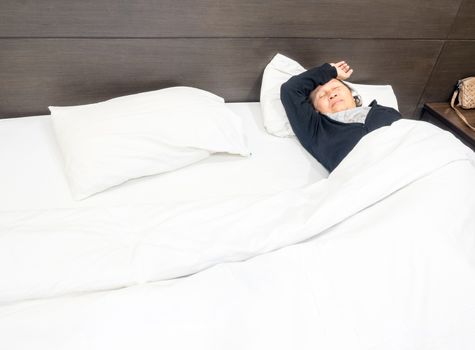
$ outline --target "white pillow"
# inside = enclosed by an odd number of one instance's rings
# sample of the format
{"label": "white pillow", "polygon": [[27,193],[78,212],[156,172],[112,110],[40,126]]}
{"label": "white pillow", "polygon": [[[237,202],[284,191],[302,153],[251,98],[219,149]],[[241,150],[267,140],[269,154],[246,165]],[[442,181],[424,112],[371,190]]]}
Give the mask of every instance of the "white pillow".
{"label": "white pillow", "polygon": [[354,91],[353,95],[359,95],[361,99],[363,106],[368,106],[375,99],[379,105],[381,105],[394,108],[394,109],[398,110],[398,104],[396,96],[393,90],[391,85],[376,85],[358,84],[345,81],[345,83],[351,87]]}
{"label": "white pillow", "polygon": [[[264,121],[264,126],[269,133],[278,136],[285,137],[294,135],[290,125],[280,98],[280,86],[293,76],[304,72],[306,70],[299,63],[283,55],[278,53],[274,57],[265,68],[262,81],[260,99],[260,103]],[[344,81],[354,89],[361,98],[363,106],[369,105],[373,100],[377,100],[379,104],[398,109],[397,100],[391,85],[377,85],[355,84]]]}
{"label": "white pillow", "polygon": [[66,107],[50,107],[55,134],[64,159],[66,174],[74,199],[82,199],[133,178],[170,171],[191,164],[207,157],[213,152],[224,152],[246,156],[250,154],[246,144],[241,120],[225,104],[223,98],[206,91],[189,87],[175,87],[121,97],[94,104]]}

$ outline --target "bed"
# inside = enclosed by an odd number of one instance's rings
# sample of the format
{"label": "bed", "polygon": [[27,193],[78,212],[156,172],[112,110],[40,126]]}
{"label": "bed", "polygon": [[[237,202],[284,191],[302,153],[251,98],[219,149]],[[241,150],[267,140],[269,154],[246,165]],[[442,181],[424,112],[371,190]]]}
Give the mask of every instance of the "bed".
{"label": "bed", "polygon": [[[474,75],[474,2],[460,0],[306,1],[90,1],[0,1],[0,350],[144,349],[475,349],[475,154],[445,131],[416,120],[424,102],[449,100],[456,80]],[[374,97],[380,103],[398,109],[407,118],[367,135],[331,175],[303,149],[293,135],[279,100],[279,84],[308,66],[345,59],[353,65],[355,86],[366,104]],[[168,117],[163,120],[150,119],[149,100],[161,97],[155,115]]]}
{"label": "bed", "polygon": [[94,193],[74,193],[64,165],[64,146],[54,114],[65,111],[60,108],[47,115],[0,120],[0,194],[0,342],[3,349],[290,349],[472,349],[475,345],[475,189],[475,154],[451,135],[425,122],[404,119],[365,136],[331,175],[308,154],[293,136],[280,137],[270,134],[262,102],[227,103],[217,101],[238,119],[249,151],[239,155],[216,151],[172,170],[122,181]]}

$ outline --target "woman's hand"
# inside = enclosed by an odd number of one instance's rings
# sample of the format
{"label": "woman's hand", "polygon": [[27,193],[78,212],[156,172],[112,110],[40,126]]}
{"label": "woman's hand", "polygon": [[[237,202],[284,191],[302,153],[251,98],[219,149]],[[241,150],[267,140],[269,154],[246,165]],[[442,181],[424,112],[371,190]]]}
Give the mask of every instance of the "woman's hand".
{"label": "woman's hand", "polygon": [[336,68],[337,72],[337,79],[341,80],[345,80],[349,78],[352,75],[353,71],[348,64],[344,61],[341,61],[336,63],[331,63],[329,64]]}

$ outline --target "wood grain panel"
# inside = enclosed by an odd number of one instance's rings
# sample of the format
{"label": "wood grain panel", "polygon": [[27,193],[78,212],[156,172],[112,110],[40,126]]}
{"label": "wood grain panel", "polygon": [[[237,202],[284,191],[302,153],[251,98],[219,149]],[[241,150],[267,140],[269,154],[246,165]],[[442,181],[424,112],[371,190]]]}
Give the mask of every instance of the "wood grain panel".
{"label": "wood grain panel", "polygon": [[448,41],[444,46],[439,58],[419,104],[418,109],[419,111],[425,102],[444,102],[450,99],[454,90],[455,85],[458,80],[470,76],[475,76],[475,41]]}
{"label": "wood grain panel", "polygon": [[475,0],[464,0],[461,6],[451,31],[449,38],[454,39],[475,39]]}
{"label": "wood grain panel", "polygon": [[66,1],[62,0],[5,0],[0,2],[0,37],[267,37],[357,38],[446,38],[462,0],[358,0],[269,0],[265,1],[245,0],[180,0],[137,0],[131,1],[99,0]]}
{"label": "wood grain panel", "polygon": [[384,84],[392,84],[398,96],[402,113],[410,116],[416,106],[442,43],[438,41],[396,40],[355,40],[315,39],[4,39],[0,40],[0,116],[18,116],[48,113],[47,105],[69,105],[89,103],[123,95],[178,85],[187,85],[205,89],[223,96],[228,101],[258,101],[262,72],[269,61],[277,51],[294,58],[307,67],[322,63],[346,59],[355,69],[353,82]]}

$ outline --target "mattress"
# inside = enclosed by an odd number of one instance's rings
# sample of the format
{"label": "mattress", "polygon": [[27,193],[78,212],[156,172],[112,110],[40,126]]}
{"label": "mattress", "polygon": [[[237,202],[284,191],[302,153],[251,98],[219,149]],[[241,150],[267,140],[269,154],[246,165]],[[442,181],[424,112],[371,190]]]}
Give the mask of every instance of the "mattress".
{"label": "mattress", "polygon": [[259,103],[227,103],[229,107],[242,118],[249,147],[252,153],[250,157],[241,157],[223,154],[215,154],[211,157],[200,162],[172,172],[135,179],[81,201],[76,201],[72,198],[62,166],[61,154],[55,139],[50,116],[40,116],[6,119],[0,120],[0,162],[5,165],[0,175],[0,210],[10,210],[91,206],[111,204],[115,205],[152,202],[165,204],[167,203],[229,196],[269,194],[292,188],[298,188],[326,177],[328,172],[303,149],[295,138],[279,138],[266,133],[263,126]]}
{"label": "mattress", "polygon": [[229,106],[243,118],[252,156],[247,158],[216,154],[205,161],[166,174],[134,180],[81,201],[71,199],[48,117],[43,116],[0,121],[1,159],[7,170],[1,173],[0,246],[0,344],[7,349],[196,349],[473,349],[475,345],[475,216],[475,153],[446,132],[421,121],[401,120],[366,135],[330,175],[293,139],[268,136],[261,125],[259,103],[237,103]]}

